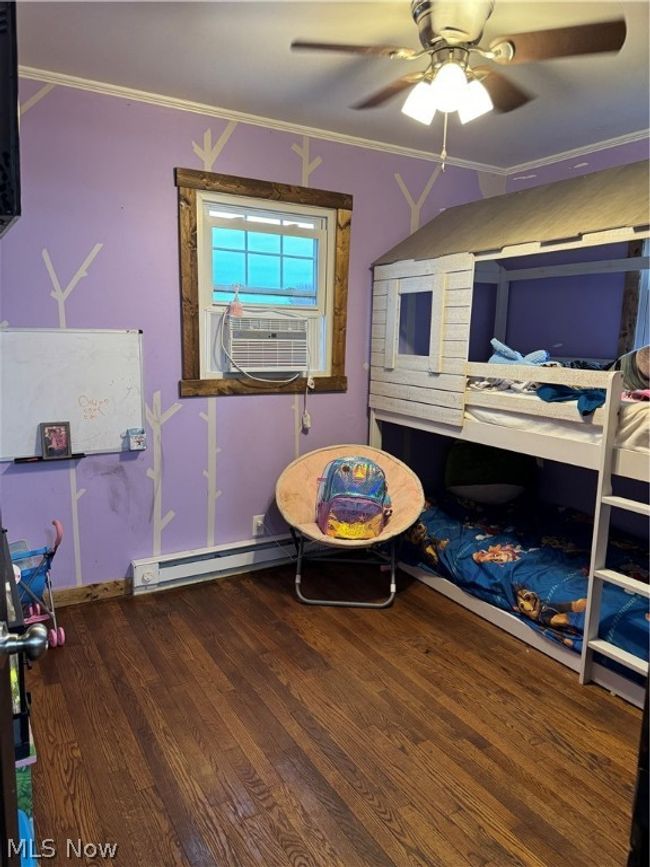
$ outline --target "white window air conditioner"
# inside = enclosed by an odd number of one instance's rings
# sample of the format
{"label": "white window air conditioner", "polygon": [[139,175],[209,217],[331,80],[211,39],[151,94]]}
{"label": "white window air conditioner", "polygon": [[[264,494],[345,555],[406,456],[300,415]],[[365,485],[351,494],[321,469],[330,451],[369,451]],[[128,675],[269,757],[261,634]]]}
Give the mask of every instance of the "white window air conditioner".
{"label": "white window air conditioner", "polygon": [[308,320],[304,318],[276,318],[249,316],[239,317],[227,316],[224,325],[224,344],[227,354],[226,363],[228,372],[299,372],[306,371],[308,367]]}

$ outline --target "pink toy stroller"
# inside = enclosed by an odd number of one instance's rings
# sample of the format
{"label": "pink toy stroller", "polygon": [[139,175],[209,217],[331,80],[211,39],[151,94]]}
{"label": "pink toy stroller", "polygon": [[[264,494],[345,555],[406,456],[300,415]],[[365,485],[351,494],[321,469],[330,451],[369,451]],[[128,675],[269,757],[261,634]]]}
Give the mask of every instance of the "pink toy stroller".
{"label": "pink toy stroller", "polygon": [[54,519],[52,523],[55,529],[55,540],[52,548],[30,549],[26,542],[21,541],[10,544],[11,560],[20,568],[20,578],[18,589],[26,625],[38,622],[51,622],[48,637],[50,647],[62,646],[65,642],[65,631],[57,622],[50,575],[51,564],[63,537],[63,528],[60,521]]}

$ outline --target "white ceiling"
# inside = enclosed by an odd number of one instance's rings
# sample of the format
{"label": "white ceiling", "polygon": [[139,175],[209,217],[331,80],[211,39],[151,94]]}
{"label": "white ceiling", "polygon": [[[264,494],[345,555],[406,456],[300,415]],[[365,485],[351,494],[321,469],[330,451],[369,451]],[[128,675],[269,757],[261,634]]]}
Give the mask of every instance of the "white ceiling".
{"label": "white ceiling", "polygon": [[[289,51],[292,38],[327,41],[395,44],[419,48],[416,28],[411,19],[408,0],[397,2],[240,2],[22,3],[18,6],[19,58],[22,65],[148,91],[284,121],[436,153],[441,149],[442,122],[439,116],[429,129],[400,114],[401,98],[378,109],[355,111],[348,106],[418,65],[385,59]],[[625,17],[628,25],[627,41],[619,54],[555,60],[508,69],[511,79],[538,94],[537,100],[507,115],[489,114],[463,127],[451,116],[448,149],[453,157],[507,167],[649,128],[649,3],[641,2],[498,2],[486,29],[483,44],[502,34]]]}

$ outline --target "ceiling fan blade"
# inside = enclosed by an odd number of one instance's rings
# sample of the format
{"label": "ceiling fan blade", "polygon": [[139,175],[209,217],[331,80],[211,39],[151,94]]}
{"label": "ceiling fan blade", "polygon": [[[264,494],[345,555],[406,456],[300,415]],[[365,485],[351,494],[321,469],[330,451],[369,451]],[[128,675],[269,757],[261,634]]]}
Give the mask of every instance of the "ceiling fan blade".
{"label": "ceiling fan blade", "polygon": [[472,70],[477,76],[488,91],[494,106],[494,110],[498,113],[507,113],[533,100],[535,96],[525,91],[500,73],[486,67],[477,67]]}
{"label": "ceiling fan blade", "polygon": [[504,42],[510,42],[514,48],[514,57],[508,61],[506,56],[502,58],[496,56],[495,61],[516,64],[561,57],[566,57],[605,52],[615,52],[620,50],[625,41],[627,28],[624,18],[604,22],[523,33],[502,37],[492,42],[491,47]]}
{"label": "ceiling fan blade", "polygon": [[392,57],[403,59],[408,59],[415,56],[419,53],[412,49],[395,46],[371,45],[356,45],[333,43],[314,42],[301,40],[296,40],[291,43],[291,48],[295,50],[308,50],[334,52],[368,55]]}
{"label": "ceiling fan blade", "polygon": [[352,108],[357,109],[363,109],[376,107],[384,103],[424,78],[425,72],[418,72],[405,75],[395,80],[390,84],[370,96],[364,100],[353,105]]}

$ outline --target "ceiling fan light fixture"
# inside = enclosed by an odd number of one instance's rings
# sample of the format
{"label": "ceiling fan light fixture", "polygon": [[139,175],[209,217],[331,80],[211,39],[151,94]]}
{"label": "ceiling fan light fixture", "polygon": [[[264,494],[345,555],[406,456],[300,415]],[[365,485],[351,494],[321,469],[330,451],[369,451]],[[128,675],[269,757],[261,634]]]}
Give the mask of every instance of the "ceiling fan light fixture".
{"label": "ceiling fan light fixture", "polygon": [[435,105],[438,110],[448,113],[457,110],[460,104],[462,104],[467,87],[467,79],[465,71],[462,66],[454,61],[448,61],[439,68],[431,86],[434,95]]}
{"label": "ceiling fan light fixture", "polygon": [[432,89],[431,83],[427,81],[421,81],[412,88],[401,110],[406,115],[426,125],[430,125],[436,112],[436,103]]}
{"label": "ceiling fan light fixture", "polygon": [[493,109],[493,103],[487,88],[477,79],[473,79],[467,86],[463,94],[462,99],[458,107],[458,112],[461,123],[465,124],[479,117]]}

